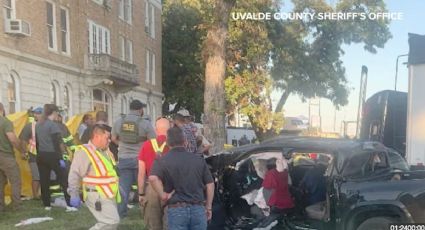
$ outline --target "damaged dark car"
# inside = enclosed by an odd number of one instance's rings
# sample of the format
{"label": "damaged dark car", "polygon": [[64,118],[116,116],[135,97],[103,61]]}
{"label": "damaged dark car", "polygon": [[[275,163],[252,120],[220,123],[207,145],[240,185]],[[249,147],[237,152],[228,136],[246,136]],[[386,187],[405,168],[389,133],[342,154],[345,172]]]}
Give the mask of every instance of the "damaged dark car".
{"label": "damaged dark car", "polygon": [[[215,179],[216,189],[213,205],[213,218],[207,229],[339,229],[343,230],[388,229],[390,223],[425,223],[425,171],[410,171],[406,161],[395,151],[376,142],[363,142],[341,139],[332,139],[305,137],[279,137],[256,145],[249,145],[231,149],[206,158]],[[271,161],[273,170],[283,173],[294,207],[288,211],[275,213],[269,205],[270,191],[265,185],[265,176],[270,170]]]}

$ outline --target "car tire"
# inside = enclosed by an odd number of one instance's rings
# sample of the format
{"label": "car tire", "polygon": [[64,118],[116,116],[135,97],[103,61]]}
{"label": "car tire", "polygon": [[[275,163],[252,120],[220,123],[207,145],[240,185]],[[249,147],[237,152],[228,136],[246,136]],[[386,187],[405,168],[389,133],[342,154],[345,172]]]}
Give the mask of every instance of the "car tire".
{"label": "car tire", "polygon": [[370,229],[377,230],[385,230],[389,229],[389,224],[398,222],[394,219],[389,217],[374,217],[370,218],[361,223],[357,228],[357,230],[372,230]]}

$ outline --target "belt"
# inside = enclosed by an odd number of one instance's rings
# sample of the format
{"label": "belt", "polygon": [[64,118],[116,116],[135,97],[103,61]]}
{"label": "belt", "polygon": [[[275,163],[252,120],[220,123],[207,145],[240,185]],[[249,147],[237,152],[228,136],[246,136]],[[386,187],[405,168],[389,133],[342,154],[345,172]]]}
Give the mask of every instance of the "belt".
{"label": "belt", "polygon": [[85,190],[88,192],[97,192],[97,190],[93,188],[86,188]]}
{"label": "belt", "polygon": [[174,208],[185,207],[195,205],[205,205],[205,202],[201,201],[196,201],[194,202],[178,202],[171,204],[167,204],[168,208]]}

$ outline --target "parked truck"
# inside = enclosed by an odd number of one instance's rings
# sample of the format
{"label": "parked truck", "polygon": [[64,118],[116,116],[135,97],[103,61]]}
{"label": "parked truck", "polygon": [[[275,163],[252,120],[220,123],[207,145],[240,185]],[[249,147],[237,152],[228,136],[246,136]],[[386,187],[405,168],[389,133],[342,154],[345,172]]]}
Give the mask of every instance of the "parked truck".
{"label": "parked truck", "polygon": [[382,143],[386,146],[395,149],[403,156],[405,156],[406,148],[406,135],[407,113],[407,93],[390,90],[385,90],[377,93],[370,97],[365,103],[363,107],[362,124],[361,123],[360,139],[362,140],[377,141]]}

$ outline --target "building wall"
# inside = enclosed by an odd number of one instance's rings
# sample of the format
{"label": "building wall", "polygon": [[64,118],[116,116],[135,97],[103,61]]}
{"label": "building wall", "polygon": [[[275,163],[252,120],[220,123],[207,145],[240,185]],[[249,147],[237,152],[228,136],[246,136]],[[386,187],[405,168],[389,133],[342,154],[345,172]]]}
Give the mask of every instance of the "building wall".
{"label": "building wall", "polygon": [[[112,7],[109,10],[91,0],[47,0],[55,5],[57,43],[58,52],[48,50],[47,26],[46,21],[46,0],[16,0],[16,18],[24,20],[31,23],[31,37],[9,35],[0,31],[0,102],[3,102],[8,110],[8,101],[6,80],[12,73],[18,80],[19,91],[17,97],[18,101],[17,110],[25,110],[32,106],[38,106],[51,102],[51,83],[55,82],[59,88],[59,105],[63,104],[64,100],[63,90],[66,85],[71,91],[71,108],[69,116],[92,110],[92,92],[94,87],[104,90],[111,98],[111,119],[116,119],[122,112],[123,107],[128,111],[128,103],[133,99],[139,99],[151,105],[156,104],[155,112],[151,111],[149,115],[161,115],[162,95],[161,82],[162,77],[161,52],[161,10],[159,1],[154,0],[157,7],[155,11],[155,39],[151,39],[145,32],[144,28],[145,20],[145,0],[132,0],[132,23],[130,24],[119,19],[118,0],[110,1]],[[119,92],[114,87],[103,84],[94,78],[84,67],[84,58],[88,53],[88,19],[109,29],[111,36],[111,55],[120,58],[120,52],[119,35],[123,36],[133,42],[133,62],[139,69],[140,85],[127,92]],[[70,55],[60,53],[60,7],[66,7],[69,11],[70,37]],[[152,50],[156,55],[156,82],[154,86],[145,82],[146,49]],[[123,96],[127,99],[127,105],[123,106],[122,101]],[[5,28],[3,18],[0,22],[0,28]],[[2,8],[0,14],[4,19],[4,12]]]}

